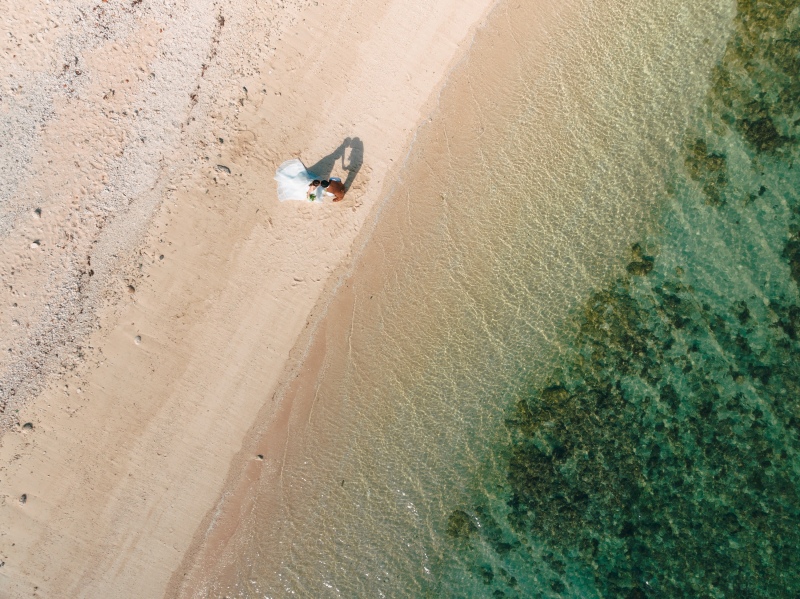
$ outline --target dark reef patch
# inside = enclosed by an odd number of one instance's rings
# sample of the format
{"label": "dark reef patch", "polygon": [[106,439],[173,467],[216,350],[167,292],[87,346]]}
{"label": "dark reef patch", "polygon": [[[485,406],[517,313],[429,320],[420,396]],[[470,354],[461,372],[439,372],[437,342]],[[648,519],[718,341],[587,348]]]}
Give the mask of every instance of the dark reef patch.
{"label": "dark reef patch", "polygon": [[800,284],[800,231],[795,230],[787,241],[783,252],[783,256],[789,264],[791,271],[791,276],[799,286]]}
{"label": "dark reef patch", "polygon": [[[764,325],[748,330],[750,308],[738,302],[727,312],[710,311],[694,290],[678,281],[665,281],[652,286],[645,281],[624,279],[593,295],[585,310],[573,359],[544,390],[522,392],[509,426],[515,434],[508,468],[509,524],[519,538],[531,538],[590,566],[600,596],[715,596],[714,589],[725,596],[796,596],[800,591],[800,488],[795,466],[800,448],[800,346],[780,327],[769,327],[769,321],[780,321],[778,313],[768,309]],[[755,352],[746,335],[755,333],[772,336]],[[556,404],[547,400],[555,386],[569,395]],[[692,355],[688,343],[704,348]],[[795,305],[786,312],[799,313]]]}
{"label": "dark reef patch", "polygon": [[701,184],[702,189],[708,199],[709,203],[718,204],[723,203],[723,191],[727,184],[727,163],[724,155],[710,152],[706,140],[698,139],[689,145],[685,161],[686,168],[691,178]]}
{"label": "dark reef patch", "polygon": [[654,269],[654,259],[650,256],[645,256],[642,249],[639,244],[635,244],[632,248],[632,261],[627,265],[626,269],[629,274],[636,276],[646,276]]}
{"label": "dark reef patch", "polygon": [[447,531],[448,535],[454,538],[468,539],[473,534],[477,532],[477,527],[470,516],[462,510],[454,510],[449,516]]}

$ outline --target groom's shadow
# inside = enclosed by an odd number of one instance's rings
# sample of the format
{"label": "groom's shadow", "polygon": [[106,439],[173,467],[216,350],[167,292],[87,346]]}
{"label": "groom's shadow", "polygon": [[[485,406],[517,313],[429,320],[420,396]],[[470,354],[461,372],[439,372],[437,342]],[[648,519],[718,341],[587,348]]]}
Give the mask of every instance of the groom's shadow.
{"label": "groom's shadow", "polygon": [[[364,150],[364,145],[360,138],[356,137],[354,138],[346,138],[339,147],[330,154],[321,159],[316,163],[308,168],[308,172],[317,178],[324,180],[329,179],[338,160],[341,158],[342,163],[341,168],[347,172],[347,176],[344,182],[345,189],[349,190],[355,179],[363,164]],[[345,156],[348,146],[350,149],[347,166],[345,164]]]}
{"label": "groom's shadow", "polygon": [[360,138],[356,137],[350,141],[350,151],[347,166],[342,165],[343,169],[347,170],[348,174],[344,184],[346,190],[349,190],[355,179],[363,164],[364,152],[364,145]]}

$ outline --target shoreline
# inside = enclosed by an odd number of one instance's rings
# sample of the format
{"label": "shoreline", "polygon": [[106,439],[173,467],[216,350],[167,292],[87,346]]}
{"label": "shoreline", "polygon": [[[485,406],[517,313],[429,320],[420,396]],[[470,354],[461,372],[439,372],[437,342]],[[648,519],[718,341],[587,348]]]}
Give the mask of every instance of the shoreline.
{"label": "shoreline", "polygon": [[[415,131],[427,115],[445,76],[463,54],[464,44],[495,2],[448,3],[434,8],[392,0],[370,8],[293,5],[285,23],[247,22],[248,6],[226,15],[207,14],[214,37],[197,81],[217,92],[189,102],[182,142],[165,145],[157,177],[155,209],[140,209],[145,237],[135,231],[121,249],[110,243],[107,255],[120,254],[123,263],[112,264],[98,293],[106,303],[75,302],[98,314],[98,323],[81,343],[83,351],[73,368],[52,374],[45,389],[19,408],[19,424],[31,421],[33,429],[13,430],[2,437],[3,519],[13,523],[0,543],[4,563],[0,586],[6,596],[73,594],[83,596],[160,596],[197,534],[197,525],[216,503],[225,477],[258,411],[275,409],[272,396],[317,303],[336,286],[335,279],[374,212],[386,182],[395,177]],[[365,161],[343,206],[281,205],[274,199],[273,167],[288,157],[299,155],[309,164],[333,149],[346,137],[359,137],[365,147]],[[255,35],[270,25],[270,48],[259,54]],[[351,40],[330,50],[332,32]],[[350,67],[343,79],[326,80],[344,64]],[[125,219],[116,215],[108,230],[125,228]],[[259,69],[250,68],[253,55],[260,59]],[[194,159],[184,156],[187,139]],[[227,81],[231,69],[240,85]],[[325,30],[302,23],[325,23]]]}
{"label": "shoreline", "polygon": [[[281,373],[281,380],[274,386],[273,403],[262,408],[243,440],[242,448],[232,460],[219,497],[200,525],[178,568],[174,571],[164,597],[187,598],[208,596],[209,573],[220,566],[222,551],[231,552],[230,543],[246,516],[255,505],[253,487],[265,473],[272,474],[270,464],[284,461],[287,457],[277,450],[289,444],[290,420],[298,419],[298,407],[301,415],[310,415],[314,405],[296,403],[292,398],[300,393],[298,388],[319,376],[326,343],[318,344],[328,320],[332,318],[331,307],[343,301],[349,305],[348,294],[349,280],[357,269],[359,259],[367,249],[385,207],[395,193],[412,155],[420,130],[428,124],[439,109],[442,92],[452,76],[468,57],[477,35],[503,0],[490,0],[480,17],[476,19],[445,70],[444,74],[434,86],[428,99],[420,111],[421,117],[404,149],[402,161],[390,168],[361,228],[353,239],[348,256],[329,277],[302,331],[298,336]],[[232,576],[225,567],[223,578]],[[266,440],[272,434],[280,438]]]}

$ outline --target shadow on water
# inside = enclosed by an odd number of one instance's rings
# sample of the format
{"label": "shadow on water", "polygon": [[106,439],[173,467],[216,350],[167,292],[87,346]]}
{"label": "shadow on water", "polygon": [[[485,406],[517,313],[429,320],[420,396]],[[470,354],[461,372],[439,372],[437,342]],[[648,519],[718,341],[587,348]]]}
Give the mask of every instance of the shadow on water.
{"label": "shadow on water", "polygon": [[[355,179],[363,164],[364,149],[364,145],[360,138],[356,137],[354,138],[346,138],[338,148],[308,168],[308,171],[315,177],[324,180],[329,179],[338,160],[341,159],[341,168],[347,172],[347,176],[344,182],[345,188],[349,189]],[[346,151],[349,147],[350,149],[346,166],[345,163]]]}

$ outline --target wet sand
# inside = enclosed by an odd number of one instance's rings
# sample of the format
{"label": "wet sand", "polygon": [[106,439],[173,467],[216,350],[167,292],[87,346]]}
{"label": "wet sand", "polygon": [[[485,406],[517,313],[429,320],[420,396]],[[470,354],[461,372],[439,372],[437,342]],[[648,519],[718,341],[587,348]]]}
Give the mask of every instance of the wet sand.
{"label": "wet sand", "polygon": [[[420,124],[433,109],[443,77],[461,57],[492,2],[483,0],[436,2],[388,0],[381,2],[288,2],[273,8],[256,2],[222,8],[201,0],[167,5],[53,2],[44,9],[11,2],[3,28],[1,160],[9,175],[3,182],[0,312],[4,353],[0,368],[0,402],[4,429],[0,449],[0,562],[0,594],[6,596],[157,597],[176,590],[189,549],[220,500],[226,475],[252,456],[241,454],[243,440],[258,418],[274,418],[276,391],[303,357],[298,338],[326,304],[347,269],[355,241],[375,219]],[[273,178],[276,165],[292,156],[353,184],[343,204],[277,203]]]}

